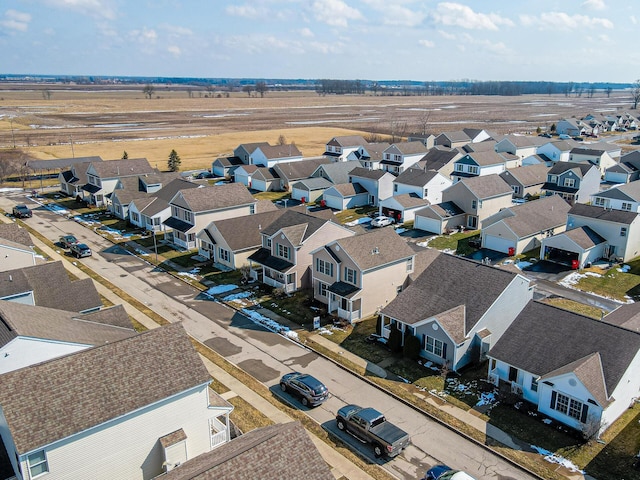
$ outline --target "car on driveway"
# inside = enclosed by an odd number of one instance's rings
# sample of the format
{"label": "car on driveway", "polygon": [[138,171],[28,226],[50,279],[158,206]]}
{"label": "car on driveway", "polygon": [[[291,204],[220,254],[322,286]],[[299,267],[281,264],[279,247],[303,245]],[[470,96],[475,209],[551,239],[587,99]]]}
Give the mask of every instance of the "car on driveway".
{"label": "car on driveway", "polygon": [[320,405],[329,398],[329,392],[325,385],[314,377],[310,375],[297,372],[284,374],[280,381],[280,387],[283,392],[289,392],[296,396],[300,397],[301,403],[305,406],[314,407]]}
{"label": "car on driveway", "polygon": [[455,470],[445,465],[436,465],[427,471],[423,479],[424,480],[473,480],[475,479],[463,471]]}
{"label": "car on driveway", "polygon": [[390,225],[394,223],[394,221],[392,218],[385,216],[376,216],[371,222],[371,226],[376,228],[383,227]]}
{"label": "car on driveway", "polygon": [[89,257],[92,255],[91,248],[90,250],[89,246],[83,243],[76,243],[69,247],[71,254],[78,258]]}
{"label": "car on driveway", "polygon": [[72,235],[64,235],[59,238],[59,243],[61,247],[65,249],[69,249],[72,245],[79,243],[76,237]]}
{"label": "car on driveway", "polygon": [[24,204],[18,204],[20,205],[16,205],[13,209],[13,216],[16,218],[31,218],[32,216],[32,211]]}

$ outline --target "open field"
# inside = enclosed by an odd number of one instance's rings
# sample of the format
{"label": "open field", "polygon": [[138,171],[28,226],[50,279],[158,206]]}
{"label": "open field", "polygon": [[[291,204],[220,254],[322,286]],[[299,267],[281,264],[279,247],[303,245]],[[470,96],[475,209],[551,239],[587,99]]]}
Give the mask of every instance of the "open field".
{"label": "open field", "polygon": [[[263,99],[236,92],[227,97],[222,93],[193,89],[190,97],[185,87],[158,87],[155,98],[145,99],[140,86],[111,88],[59,85],[0,85],[0,148],[19,147],[35,158],[45,159],[98,155],[105,159],[119,159],[126,150],[129,158],[144,157],[162,169],[172,148],[181,156],[183,170],[209,167],[216,157],[228,154],[240,143],[267,141],[274,144],[280,135],[296,143],[305,156],[322,155],[327,140],[334,136],[358,133],[366,137],[372,134],[403,136],[410,132],[423,131],[438,133],[466,128],[484,128],[496,133],[535,132],[537,127],[545,128],[562,118],[608,111],[627,111],[630,106],[630,93],[616,92],[608,99],[603,93],[592,98],[539,95],[511,97],[477,96],[380,96],[364,95],[320,96],[313,92],[268,92]],[[43,95],[44,87],[52,94],[48,100]]]}

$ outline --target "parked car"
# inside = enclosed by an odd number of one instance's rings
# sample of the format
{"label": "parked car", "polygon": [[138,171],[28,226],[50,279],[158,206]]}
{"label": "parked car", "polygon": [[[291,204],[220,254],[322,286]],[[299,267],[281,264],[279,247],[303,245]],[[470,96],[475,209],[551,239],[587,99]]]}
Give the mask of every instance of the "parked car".
{"label": "parked car", "polygon": [[390,422],[388,422],[382,413],[372,408],[363,408],[357,405],[350,404],[339,409],[336,416],[337,428],[342,431],[346,431],[365,443],[370,443],[373,447],[374,454],[378,459],[384,455],[390,458],[397,456],[403,449],[407,447],[410,441],[409,435],[401,429]]}
{"label": "parked car", "polygon": [[425,475],[423,480],[475,480],[470,475],[462,471],[452,469],[445,465],[436,465],[427,471]]}
{"label": "parked car", "polygon": [[92,255],[91,249],[86,244],[82,243],[78,243],[70,245],[69,250],[70,248],[70,253],[78,258],[89,257]]}
{"label": "parked car", "polygon": [[13,216],[16,218],[31,218],[32,216],[32,211],[24,204],[18,204],[20,205],[16,205],[13,209]]}
{"label": "parked car", "polygon": [[558,138],[563,140],[567,140],[573,138],[569,135],[565,134],[559,134]]}
{"label": "parked car", "polygon": [[542,133],[537,136],[548,138],[552,138],[552,135],[548,133]]}
{"label": "parked car", "polygon": [[59,243],[61,247],[65,249],[69,249],[72,245],[79,243],[75,236],[71,235],[64,235],[59,238]]}
{"label": "parked car", "polygon": [[382,227],[390,225],[396,222],[392,218],[385,216],[376,216],[371,222],[371,226],[374,227]]}
{"label": "parked car", "polygon": [[310,375],[297,372],[284,374],[280,381],[280,387],[283,392],[289,392],[299,397],[303,405],[313,407],[318,406],[328,399],[329,392],[325,385],[314,377]]}

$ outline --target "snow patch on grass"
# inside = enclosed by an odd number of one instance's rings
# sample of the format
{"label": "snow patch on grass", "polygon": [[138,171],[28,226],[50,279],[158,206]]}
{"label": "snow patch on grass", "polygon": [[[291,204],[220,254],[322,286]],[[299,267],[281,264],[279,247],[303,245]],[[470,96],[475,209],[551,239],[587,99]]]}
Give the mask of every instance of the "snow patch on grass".
{"label": "snow patch on grass", "polygon": [[580,470],[574,463],[567,459],[554,453],[540,447],[533,445],[530,446],[535,450],[541,455],[543,455],[544,459],[548,462],[558,464],[568,469],[573,472],[584,474],[584,471]]}

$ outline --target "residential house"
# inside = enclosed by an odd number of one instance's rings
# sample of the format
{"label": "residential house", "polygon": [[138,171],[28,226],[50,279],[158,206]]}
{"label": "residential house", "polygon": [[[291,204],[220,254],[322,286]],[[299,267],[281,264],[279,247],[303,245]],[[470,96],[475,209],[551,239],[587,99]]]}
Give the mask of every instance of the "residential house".
{"label": "residential house", "polygon": [[243,164],[247,165],[252,164],[251,157],[255,151],[259,147],[267,147],[271,145],[267,142],[255,142],[251,143],[240,144],[236,147],[233,152],[233,157],[239,159]]}
{"label": "residential house", "polygon": [[259,146],[254,150],[249,159],[251,164],[271,168],[278,163],[299,161],[303,160],[302,154],[295,144],[293,144],[270,146],[272,145]]}
{"label": "residential house", "polygon": [[414,165],[423,158],[428,151],[428,149],[422,142],[417,141],[413,142],[401,142],[390,145],[383,153],[383,159],[380,163],[380,168],[385,171],[397,175]]}
{"label": "residential house", "polygon": [[262,192],[278,190],[280,189],[280,180],[273,168],[262,167],[253,164],[251,165],[241,165],[234,170],[234,181],[256,191]]}
{"label": "residential house", "polygon": [[0,300],[0,374],[4,373],[87,349],[93,346],[105,344],[133,336],[136,333],[123,306],[119,305],[108,307],[100,311],[83,314],[51,308]]}
{"label": "residential house", "polygon": [[589,202],[592,195],[599,191],[601,175],[598,167],[588,163],[559,162],[550,168],[547,174],[547,180],[543,185],[541,190],[544,195],[559,195],[572,205],[576,203],[585,203]]}
{"label": "residential house", "polygon": [[61,192],[74,198],[79,196],[82,197],[83,193],[82,187],[87,183],[87,168],[91,163],[102,162],[102,158],[98,156],[94,156],[90,157],[81,157],[79,162],[73,163],[70,165],[68,170],[61,171],[58,176]]}
{"label": "residential house", "polygon": [[629,303],[626,303],[619,306],[617,308],[606,315],[601,320],[606,322],[632,331],[640,332],[640,302],[633,302]]}
{"label": "residential house", "polygon": [[411,142],[414,141],[419,141],[423,143],[426,147],[430,149],[435,146],[435,141],[436,137],[434,134],[420,133],[412,133],[407,136],[407,141]]}
{"label": "residential house", "polygon": [[568,162],[570,157],[570,151],[578,145],[576,141],[570,140],[547,140],[549,141],[538,148],[537,154],[549,159],[552,163],[563,162]]}
{"label": "residential house", "polygon": [[450,132],[444,132],[437,136],[434,141],[435,145],[451,148],[461,147],[469,143],[473,143],[482,142],[492,137],[491,134],[481,129],[464,128],[462,130]]}
{"label": "residential house", "polygon": [[[157,480],[206,480],[210,479],[229,480],[241,478],[285,478],[289,480],[334,480],[334,476],[309,435],[300,422],[290,422],[283,424],[277,424],[252,430],[211,451],[188,460],[172,470],[158,477]],[[260,459],[269,459],[261,462]]]}
{"label": "residential house", "polygon": [[369,169],[380,169],[380,164],[384,157],[384,153],[390,146],[390,144],[386,142],[380,142],[378,143],[369,143],[356,149],[347,156],[347,160],[351,161],[355,160],[360,161],[363,167]]}
{"label": "residential house", "polygon": [[181,190],[177,192],[169,202],[171,209],[171,216],[162,224],[173,230],[166,233],[167,239],[178,247],[190,250],[196,248],[195,234],[201,230],[212,221],[220,219],[250,215],[256,213],[256,201],[244,185],[233,183],[230,184],[219,185]]}
{"label": "residential house", "polygon": [[240,158],[233,156],[229,156],[225,157],[220,157],[213,161],[212,164],[211,171],[214,176],[227,179],[232,179],[235,169],[244,164]]}
{"label": "residential house", "polygon": [[584,147],[578,147],[574,148],[570,151],[569,162],[578,163],[589,163],[598,167],[602,175],[603,175],[608,168],[617,165],[617,161],[610,157],[606,151],[589,148],[591,146],[587,145]]}
{"label": "residential house", "polygon": [[216,220],[211,222],[196,234],[198,245],[199,255],[213,261],[214,265],[221,269],[237,269],[249,264],[248,257],[257,251],[262,246],[262,230],[284,214],[289,209],[277,209],[247,216]]}
{"label": "residential house", "polygon": [[609,167],[605,172],[604,177],[604,181],[608,183],[628,183],[640,179],[640,150],[634,150],[634,151],[627,153],[621,157],[619,162],[613,166]]}
{"label": "residential house", "polygon": [[253,278],[273,287],[283,289],[287,294],[303,288],[310,288],[312,284],[311,275],[312,252],[317,248],[330,242],[342,238],[355,235],[355,232],[332,221],[292,210],[287,210],[284,214],[262,229],[262,247],[248,257]]}
{"label": "residential house", "polygon": [[597,127],[592,127],[588,124],[578,119],[574,118],[570,118],[566,119],[563,119],[557,122],[556,127],[556,134],[568,135],[572,137],[578,137],[585,134],[591,134],[595,128],[597,133]]}
{"label": "residential house", "polygon": [[16,223],[0,223],[0,271],[6,271],[36,265],[39,256],[33,248],[34,244],[29,233],[26,229],[21,227]]}
{"label": "residential house", "polygon": [[290,191],[292,184],[296,182],[310,177],[317,167],[323,164],[331,163],[332,161],[329,157],[321,156],[323,157],[308,158],[300,161],[292,162],[285,162],[276,164],[273,168],[275,173],[280,179],[280,186],[274,190]]}
{"label": "residential house", "polygon": [[87,183],[82,186],[83,194],[83,199],[89,203],[99,207],[108,205],[109,201],[107,196],[113,192],[117,185],[120,179],[128,177],[137,177],[145,175],[157,173],[157,170],[152,167],[146,158],[140,158],[136,159],[124,159],[100,162],[93,162],[89,164],[86,171],[87,179]]}
{"label": "residential house", "polygon": [[[342,184],[334,185],[324,191],[322,201],[326,207],[340,211],[344,210],[374,204],[374,197],[359,183],[348,183]],[[391,175],[379,170],[377,170],[383,175]]]}
{"label": "residential house", "polygon": [[176,172],[159,172],[157,173],[136,177],[127,177],[118,179],[117,183],[112,193],[108,196],[110,200],[109,210],[117,217],[126,221],[129,217],[129,204],[136,199],[141,199],[151,197],[165,185],[181,176]]}
{"label": "residential house", "polygon": [[597,141],[599,142],[587,143],[585,145],[588,149],[603,151],[601,152],[606,152],[608,156],[618,162],[622,155],[622,149],[621,145],[614,143],[603,141]]}
{"label": "residential house", "polygon": [[510,185],[513,190],[513,198],[528,198],[528,197],[539,195],[543,185],[546,181],[549,168],[543,163],[538,164],[524,165],[520,167],[509,169],[500,174],[501,178]]}
{"label": "residential house", "polygon": [[440,203],[442,200],[442,192],[452,185],[452,181],[448,178],[434,170],[424,170],[417,168],[409,168],[400,174],[394,181],[394,195],[407,194],[414,194],[421,198],[428,200],[432,204]]}
{"label": "residential house", "polygon": [[327,142],[324,155],[332,158],[337,162],[347,161],[349,155],[362,147],[367,145],[368,143],[361,135],[352,135],[350,136],[340,136],[334,137],[328,142]]}
{"label": "residential house", "polygon": [[440,234],[451,232],[460,228],[464,228],[466,217],[465,212],[452,201],[448,201],[428,206],[418,211],[414,212],[414,228],[420,230],[431,233]]}
{"label": "residential house", "polygon": [[581,268],[586,265],[602,258],[614,260],[628,261],[640,255],[640,221],[636,212],[608,209],[591,205],[575,204],[568,213],[566,232],[544,239],[542,243],[540,257],[568,263],[575,268]]}
{"label": "residential house", "polygon": [[595,206],[612,209],[635,212],[640,214],[640,182],[632,182],[615,186],[603,191],[593,194],[591,198],[591,204]]}
{"label": "residential house", "polygon": [[134,199],[129,203],[128,214],[128,220],[133,225],[151,232],[157,232],[164,228],[164,221],[171,217],[171,207],[169,203],[174,196],[180,191],[190,189],[200,188],[202,186],[182,178],[176,178],[164,186],[158,191],[141,198]]}
{"label": "residential house", "polygon": [[84,313],[100,309],[102,305],[101,299],[91,278],[71,280],[61,261],[56,261],[0,272],[0,299],[13,302]]}
{"label": "residential house", "polygon": [[415,213],[423,209],[430,204],[429,200],[421,198],[421,197],[414,193],[406,193],[395,195],[380,202],[379,209],[380,214],[394,219],[396,223],[400,224],[414,221]]}
{"label": "residential house", "polygon": [[640,366],[640,334],[636,331],[620,327],[612,322],[598,320],[533,300],[521,312],[489,352],[489,379],[497,384],[506,384],[512,391],[537,407],[540,413],[581,432],[587,436],[600,434],[627,410],[637,397],[640,386],[637,373]]}
{"label": "residential house", "polygon": [[556,195],[535,200],[519,205],[512,205],[485,219],[481,225],[481,244],[483,248],[505,253],[511,256],[517,255],[540,247],[541,241],[545,238],[565,231],[570,205],[559,196]]}
{"label": "residential house", "polygon": [[220,445],[230,441],[229,414],[233,407],[209,389],[211,378],[180,323],[154,329],[140,334],[3,374],[0,378],[3,387],[0,391],[0,434],[16,477],[21,479],[38,477],[46,473],[48,479],[150,479]]}
{"label": "residential house", "polygon": [[517,273],[448,254],[442,254],[433,259],[417,279],[380,311],[381,335],[388,339],[392,330],[399,330],[405,342],[408,335],[418,337],[421,346],[420,357],[437,365],[445,365],[455,372],[467,364],[481,361],[533,296],[533,288],[527,278]]}
{"label": "residential house", "polygon": [[369,170],[362,167],[358,167],[349,172],[349,183],[358,183],[370,193],[372,201],[370,205],[378,206],[380,201],[393,196],[393,182],[396,177],[387,171],[381,170]]}
{"label": "residential house", "polygon": [[426,170],[434,170],[446,177],[449,178],[454,168],[454,162],[458,159],[462,157],[462,153],[457,149],[452,149],[440,146],[435,146],[418,162],[418,166]]}
{"label": "residential house", "polygon": [[[417,253],[393,229],[383,228],[364,234],[339,239],[322,246],[312,252],[312,279],[314,299],[327,305],[327,311],[351,322],[373,315],[397,296],[410,282],[410,276],[414,273]],[[439,254],[436,250],[424,249],[425,254],[432,258]]]}
{"label": "residential house", "polygon": [[523,135],[507,135],[495,144],[495,151],[498,153],[509,153],[518,156],[522,160],[530,156],[537,154],[538,148],[543,144],[547,143],[546,138],[537,136]]}
{"label": "residential house", "polygon": [[319,165],[309,178],[301,180],[292,185],[292,199],[298,200],[303,203],[307,202],[311,203],[320,199],[325,191],[334,185],[341,184],[347,184],[349,180],[349,174],[354,168],[363,166],[359,161],[342,161],[332,163]]}
{"label": "residential house", "polygon": [[463,178],[496,174],[500,174],[506,170],[509,164],[512,168],[518,167],[519,159],[517,156],[507,153],[500,154],[491,150],[476,152],[470,152],[458,159],[454,161],[454,168],[451,177],[454,183],[458,182]]}
{"label": "residential house", "polygon": [[334,185],[327,179],[320,177],[313,177],[296,182],[292,186],[291,198],[302,203],[314,203],[320,200],[324,193]]}

